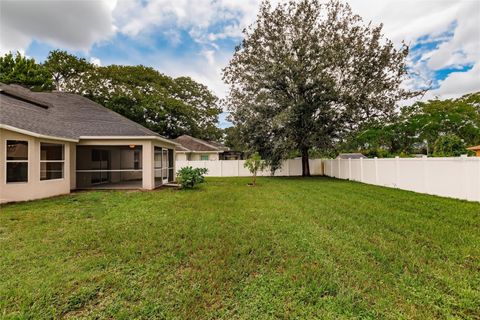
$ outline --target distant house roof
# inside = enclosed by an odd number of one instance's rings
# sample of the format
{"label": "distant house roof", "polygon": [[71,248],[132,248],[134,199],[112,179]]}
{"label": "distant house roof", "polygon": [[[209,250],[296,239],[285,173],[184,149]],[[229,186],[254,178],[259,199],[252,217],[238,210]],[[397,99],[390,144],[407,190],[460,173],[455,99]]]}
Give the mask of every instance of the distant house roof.
{"label": "distant house roof", "polygon": [[468,150],[475,151],[480,150],[480,145],[476,146],[473,146],[466,149]]}
{"label": "distant house roof", "polygon": [[337,159],[354,159],[367,158],[367,157],[360,153],[342,153],[337,156]]}
{"label": "distant house roof", "polygon": [[209,144],[221,150],[227,151],[230,149],[227,147],[221,143],[215,141],[211,141],[211,140],[209,141],[205,141]]}
{"label": "distant house roof", "polygon": [[11,127],[43,135],[77,140],[81,137],[155,137],[168,140],[156,133],[80,95],[62,92],[34,92],[17,85],[7,85],[0,83],[0,126],[6,128]]}
{"label": "distant house roof", "polygon": [[222,152],[228,150],[228,148],[222,144],[217,142],[208,141],[192,137],[188,135],[182,135],[172,140],[180,144],[178,148],[177,146],[177,151],[186,152]]}

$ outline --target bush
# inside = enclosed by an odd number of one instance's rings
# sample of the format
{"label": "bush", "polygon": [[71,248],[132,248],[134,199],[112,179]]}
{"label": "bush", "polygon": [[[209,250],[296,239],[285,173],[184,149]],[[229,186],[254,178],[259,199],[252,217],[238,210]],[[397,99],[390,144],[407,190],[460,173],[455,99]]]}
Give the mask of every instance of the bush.
{"label": "bush", "polygon": [[205,180],[204,176],[208,171],[208,169],[204,168],[195,168],[195,169],[190,166],[188,167],[184,167],[178,171],[177,175],[177,179],[183,189],[193,188],[198,184],[203,183]]}
{"label": "bush", "polygon": [[256,179],[258,171],[262,171],[266,168],[266,164],[264,160],[262,160],[260,155],[256,152],[247,159],[244,164],[245,165],[243,166],[249,170],[253,177],[253,181],[252,185],[255,186],[256,184]]}
{"label": "bush", "polygon": [[463,140],[459,137],[453,134],[442,136],[437,139],[434,146],[434,157],[453,157],[462,155],[467,153]]}

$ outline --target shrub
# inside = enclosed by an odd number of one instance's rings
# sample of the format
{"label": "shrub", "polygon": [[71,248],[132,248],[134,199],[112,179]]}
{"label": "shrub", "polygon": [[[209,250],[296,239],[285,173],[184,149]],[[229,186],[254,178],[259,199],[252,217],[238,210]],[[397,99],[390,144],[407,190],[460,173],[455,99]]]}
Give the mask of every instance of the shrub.
{"label": "shrub", "polygon": [[177,175],[177,179],[183,189],[193,188],[198,184],[203,183],[205,180],[204,176],[208,171],[208,169],[204,168],[195,168],[195,169],[190,166],[186,167],[184,167],[178,171]]}
{"label": "shrub", "polygon": [[463,154],[468,154],[464,144],[463,140],[459,137],[453,134],[448,134],[450,135],[445,135],[438,138],[435,143],[434,148],[434,157],[446,157],[459,156]]}
{"label": "shrub", "polygon": [[244,166],[246,168],[252,173],[253,179],[253,186],[257,185],[256,184],[256,178],[258,171],[265,169],[266,165],[265,161],[261,159],[261,157],[258,152],[257,152],[252,155],[245,161]]}

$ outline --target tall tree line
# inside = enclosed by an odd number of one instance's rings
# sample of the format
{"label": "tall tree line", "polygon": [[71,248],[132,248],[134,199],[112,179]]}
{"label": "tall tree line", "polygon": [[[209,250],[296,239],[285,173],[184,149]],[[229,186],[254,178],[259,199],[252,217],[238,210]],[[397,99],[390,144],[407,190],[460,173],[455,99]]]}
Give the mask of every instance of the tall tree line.
{"label": "tall tree line", "polygon": [[55,50],[50,52],[44,63],[39,64],[33,59],[25,57],[18,53],[14,54],[9,53],[0,58],[0,82],[20,84],[34,90],[50,90],[54,89],[83,95],[166,137],[174,138],[183,134],[188,134],[202,139],[213,140],[220,139],[222,132],[217,126],[218,117],[222,110],[219,106],[219,100],[206,86],[195,81],[188,77],[173,78],[163,74],[152,68],[140,65],[136,66],[111,65],[107,66],[96,66],[84,59],[60,50]]}
{"label": "tall tree line", "polygon": [[466,147],[480,144],[480,92],[465,95],[459,98],[442,100],[436,99],[424,102],[419,102],[409,106],[405,106],[389,120],[384,122],[374,121],[366,123],[344,139],[337,147],[337,151],[356,152],[362,152],[370,156],[386,157],[400,155],[410,155],[416,153],[427,154],[431,156],[456,156],[467,153]]}

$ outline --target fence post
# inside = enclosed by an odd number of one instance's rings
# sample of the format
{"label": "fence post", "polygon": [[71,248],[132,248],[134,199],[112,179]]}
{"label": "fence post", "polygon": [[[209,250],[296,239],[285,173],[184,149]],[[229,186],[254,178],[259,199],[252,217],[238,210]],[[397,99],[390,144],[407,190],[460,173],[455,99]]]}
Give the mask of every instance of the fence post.
{"label": "fence post", "polygon": [[399,179],[400,175],[399,168],[400,163],[399,156],[395,156],[395,187],[398,188],[399,188]]}
{"label": "fence post", "polygon": [[363,159],[364,158],[360,158],[360,182],[362,182],[363,184],[364,176],[363,160]]}
{"label": "fence post", "polygon": [[428,156],[424,155],[425,156],[422,156],[423,177],[424,193],[429,193],[428,182],[428,167],[427,163],[428,159]]}
{"label": "fence post", "polygon": [[285,160],[287,161],[287,176],[288,176],[292,175],[290,173],[290,159]]}
{"label": "fence post", "polygon": [[339,161],[337,161],[338,163],[338,178],[341,179],[341,160],[340,158],[336,159]]}
{"label": "fence post", "polygon": [[462,186],[464,199],[468,199],[468,178],[467,161],[467,155],[461,155],[461,159],[462,175]]}
{"label": "fence post", "polygon": [[349,158],[348,161],[349,169],[349,173],[348,180],[352,180],[352,175],[351,162],[351,158]]}
{"label": "fence post", "polygon": [[240,175],[240,161],[241,160],[237,159],[237,177],[241,176]]}
{"label": "fence post", "polygon": [[477,192],[475,193],[477,197],[476,201],[480,201],[480,158],[476,157],[478,158],[475,158],[475,162],[476,160],[478,164],[477,168],[478,166],[478,170],[477,187]]}
{"label": "fence post", "polygon": [[379,182],[377,181],[379,180],[378,177],[378,158],[376,157],[374,157],[374,161],[375,177],[375,183],[377,186]]}
{"label": "fence post", "polygon": [[223,177],[223,160],[219,160],[220,164],[220,177]]}

